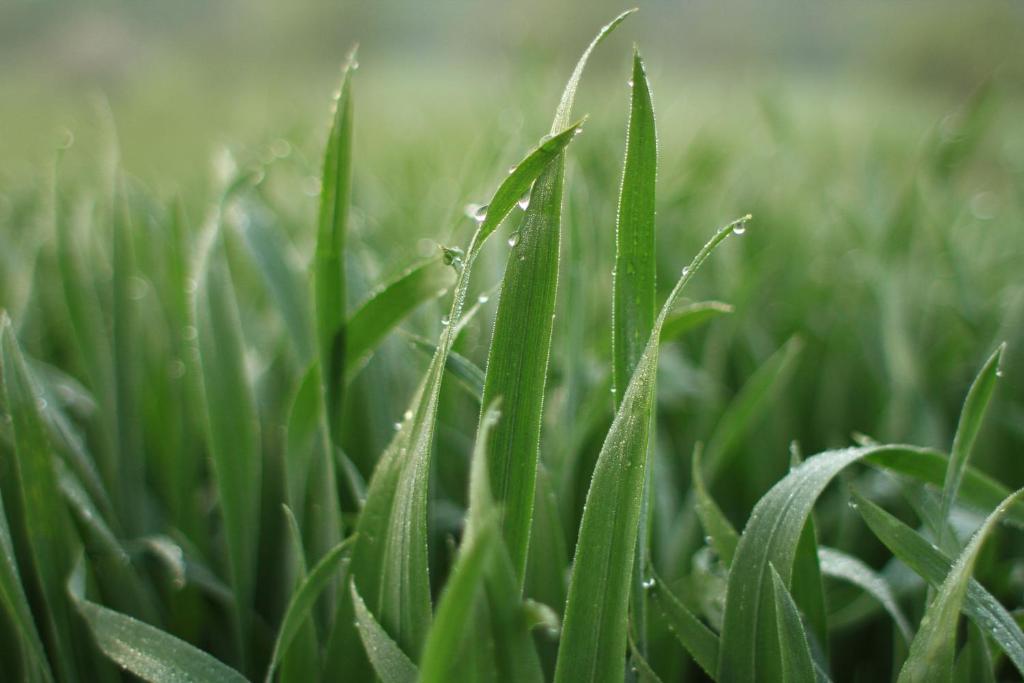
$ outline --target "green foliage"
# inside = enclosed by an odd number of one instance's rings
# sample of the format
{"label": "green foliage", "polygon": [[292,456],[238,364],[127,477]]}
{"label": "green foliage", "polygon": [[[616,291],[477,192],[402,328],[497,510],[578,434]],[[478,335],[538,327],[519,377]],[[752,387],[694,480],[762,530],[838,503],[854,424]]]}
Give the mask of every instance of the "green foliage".
{"label": "green foliage", "polygon": [[[1019,356],[1024,306],[1018,283],[1020,201],[1002,201],[999,225],[984,218],[990,198],[976,183],[1015,187],[1014,144],[990,150],[984,132],[1000,125],[989,85],[917,150],[908,135],[789,120],[786,102],[762,95],[767,129],[723,117],[704,130],[666,106],[656,133],[651,84],[638,51],[606,50],[632,84],[628,97],[604,90],[581,142],[571,113],[587,62],[631,11],[600,29],[568,79],[548,134],[532,145],[543,108],[522,98],[523,131],[497,125],[475,145],[436,122],[431,148],[367,116],[356,130],[355,53],[345,65],[329,130],[318,154],[224,154],[211,196],[168,201],[112,166],[91,182],[62,169],[53,186],[0,192],[0,504],[0,671],[13,680],[36,682],[142,680],[372,680],[408,682],[860,680],[1000,680],[1024,672],[1024,635],[1018,623],[1022,539],[1003,531],[1024,525],[1024,499],[1009,486],[1020,478]],[[497,188],[464,218],[453,207],[486,187]],[[746,208],[756,211],[709,236],[703,226]],[[846,440],[853,429],[920,446]],[[787,458],[785,445],[795,438],[815,456]],[[995,347],[970,384],[974,354]],[[629,109],[628,120],[605,115],[604,102]],[[204,222],[190,221],[191,206],[205,206]],[[502,239],[490,240],[506,221],[516,224]],[[319,209],[309,188],[319,172]]]}

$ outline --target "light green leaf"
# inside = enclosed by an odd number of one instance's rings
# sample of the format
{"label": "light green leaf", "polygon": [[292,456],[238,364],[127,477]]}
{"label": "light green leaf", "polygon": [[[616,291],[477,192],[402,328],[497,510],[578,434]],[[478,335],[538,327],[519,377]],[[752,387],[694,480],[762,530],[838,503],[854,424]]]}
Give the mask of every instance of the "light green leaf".
{"label": "light green leaf", "polygon": [[351,583],[351,591],[359,632],[370,660],[377,674],[384,683],[414,683],[417,679],[417,670],[414,664],[377,621],[366,606],[354,582]]}
{"label": "light green leaf", "polygon": [[346,304],[345,245],[350,201],[352,165],[352,73],[355,67],[355,49],[344,67],[323,162],[317,241],[313,270],[316,329],[328,428],[332,444],[340,444],[341,408],[345,382],[346,338]]}
{"label": "light green leaf", "polygon": [[983,543],[1011,503],[1024,497],[1024,488],[1008,498],[988,516],[956,561],[926,611],[917,634],[911,644],[909,655],[900,672],[899,683],[916,683],[952,681],[957,626],[973,570]]}
{"label": "light green leaf", "polygon": [[947,519],[961,485],[973,445],[981,426],[986,409],[995,387],[1001,355],[1005,348],[1004,343],[988,359],[977,376],[968,392],[961,414],[951,451],[943,487],[941,503],[941,519]]}
{"label": "light green leaf", "polygon": [[556,681],[611,681],[621,676],[626,648],[627,609],[644,482],[646,477],[649,433],[655,398],[655,384],[661,328],[683,289],[713,250],[738,227],[747,222],[745,218],[720,229],[695,257],[670,294],[656,320],[643,355],[624,394],[596,463],[579,532],[556,670]]}
{"label": "light green leaf", "polygon": [[662,330],[662,344],[677,339],[685,333],[722,315],[731,314],[734,310],[731,305],[716,301],[708,301],[695,303],[680,307],[667,320]]}
{"label": "light green leaf", "polygon": [[[895,556],[934,587],[938,588],[950,573],[954,562],[914,530],[878,506],[854,492],[853,497],[856,508],[870,529]],[[1024,634],[1014,618],[980,583],[972,579],[968,583],[963,611],[994,640],[1013,662],[1020,673],[1024,676]]]}
{"label": "light green leaf", "polygon": [[701,464],[702,456],[702,448],[700,444],[694,449],[692,463],[692,476],[693,488],[696,498],[696,511],[706,534],[710,537],[711,544],[726,567],[731,564],[739,537],[733,526],[712,498],[704,483]]}
{"label": "light green leaf", "polygon": [[342,565],[355,538],[350,537],[333,548],[318,562],[296,588],[289,602],[279,627],[266,677],[268,683],[273,679],[273,674],[281,658],[287,651],[297,633],[309,617],[313,606],[322,591],[326,588]]}
{"label": "light green leaf", "polygon": [[892,590],[886,579],[860,560],[855,557],[831,548],[819,547],[818,551],[822,573],[831,578],[844,580],[859,587],[877,600],[891,616],[907,644],[914,638],[910,626],[900,607]]}
{"label": "light green leaf", "polygon": [[122,668],[143,680],[153,683],[176,681],[191,683],[242,683],[247,680],[239,673],[208,654],[171,635],[152,626],[89,601],[85,597],[85,565],[80,560],[68,581],[67,590],[79,613],[88,625],[100,650]]}
{"label": "light green leaf", "polygon": [[779,642],[779,650],[781,654],[782,682],[787,683],[814,683],[816,679],[809,643],[798,608],[779,574],[771,566],[775,609]]}
{"label": "light green leaf", "polygon": [[[530,191],[529,203],[508,255],[488,357],[482,404],[489,405],[497,396],[502,398],[505,408],[494,433],[490,460],[492,489],[503,510],[503,534],[520,584],[524,581],[532,517],[543,406],[557,294],[564,171],[564,156],[559,156],[537,179]],[[552,135],[568,126],[578,83],[591,52],[631,12],[626,12],[601,29],[581,57],[564,91],[551,128]]]}

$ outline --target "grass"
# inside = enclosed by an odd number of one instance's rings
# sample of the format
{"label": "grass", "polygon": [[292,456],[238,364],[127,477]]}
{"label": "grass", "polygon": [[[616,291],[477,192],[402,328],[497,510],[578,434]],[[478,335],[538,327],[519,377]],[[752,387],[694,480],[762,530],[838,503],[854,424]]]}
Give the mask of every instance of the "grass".
{"label": "grass", "polygon": [[[761,99],[762,146],[735,122],[691,136],[681,152],[672,115],[658,115],[659,85],[634,49],[625,119],[577,118],[572,109],[592,52],[613,51],[627,11],[598,32],[569,78],[548,133],[532,144],[491,131],[481,152],[470,151],[453,207],[422,200],[437,171],[425,145],[372,171],[360,157],[359,81],[354,50],[344,68],[319,169],[284,151],[240,161],[226,154],[198,217],[199,198],[162,198],[116,167],[87,180],[58,167],[51,182],[5,193],[0,264],[0,416],[0,668],[14,680],[119,680],[122,669],[144,680],[620,681],[625,680],[995,680],[1024,674],[1024,635],[1020,627],[1020,496],[1023,399],[1019,387],[1024,293],[1020,283],[1023,161],[1002,138],[995,85],[984,87],[925,137],[805,125],[768,94]],[[454,227],[416,255],[409,220]],[[491,201],[461,212],[486,186]],[[457,156],[462,141],[447,138],[442,150]]]}

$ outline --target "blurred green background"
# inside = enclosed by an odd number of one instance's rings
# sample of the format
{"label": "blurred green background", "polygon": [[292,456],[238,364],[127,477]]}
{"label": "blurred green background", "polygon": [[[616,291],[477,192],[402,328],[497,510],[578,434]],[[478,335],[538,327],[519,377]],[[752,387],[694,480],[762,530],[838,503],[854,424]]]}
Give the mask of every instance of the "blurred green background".
{"label": "blurred green background", "polygon": [[[648,2],[594,55],[576,110],[591,117],[570,153],[558,311],[541,456],[554,471],[563,457],[581,464],[560,501],[570,549],[591,465],[609,424],[610,292],[615,216],[626,124],[630,44],[637,42],[648,64],[659,130],[659,287],[664,290],[716,227],[750,211],[755,217],[748,234],[723,246],[694,284],[693,296],[730,302],[736,310],[661,354],[654,553],[672,580],[689,574],[692,549],[674,535],[694,442],[708,439],[753,373],[793,337],[791,374],[727,445],[729,464],[712,488],[738,527],[756,500],[788,468],[790,440],[809,453],[848,444],[854,430],[885,440],[948,448],[968,383],[999,341],[1008,341],[1004,372],[972,463],[1016,489],[1024,480],[1024,206],[1024,3],[1008,0],[664,2]],[[350,299],[358,303],[373,286],[443,244],[465,244],[473,225],[462,209],[492,192],[513,162],[546,131],[563,83],[589,36],[623,7],[609,1],[451,2],[92,1],[6,0],[0,9],[0,307],[10,310],[28,351],[79,376],[54,266],[51,189],[57,148],[62,151],[62,204],[102,239],[113,149],[132,180],[132,207],[148,234],[140,264],[159,263],[170,201],[181,200],[190,228],[197,231],[213,198],[214,177],[227,158],[266,177],[244,210],[282,233],[299,272],[312,250],[319,162],[339,66],[352,43],[359,42]],[[393,338],[357,380],[349,406],[348,454],[367,477],[427,360]],[[240,248],[239,290],[263,420],[279,428],[300,370],[290,357],[281,320]],[[464,498],[465,457],[477,408],[453,390],[441,412],[436,543],[440,548]],[[857,661],[857,651],[888,652],[890,633],[851,613],[835,618],[839,680],[887,676],[886,661]],[[818,522],[822,539],[877,564],[885,554],[841,504],[824,504]],[[163,338],[179,334],[144,301],[154,362],[144,371],[165,382]],[[493,302],[467,331],[458,351],[485,364]],[[1024,573],[1006,571],[994,557],[987,586],[1014,605],[1024,591]],[[500,279],[504,240],[493,241],[473,277],[479,292]],[[442,307],[427,305],[406,327],[436,339]],[[151,297],[166,292],[164,272],[144,271]],[[841,590],[829,595],[837,615],[855,601]],[[160,442],[163,413],[157,410],[149,440]],[[199,425],[185,424],[183,440],[201,440]],[[102,267],[105,243],[89,252]]]}

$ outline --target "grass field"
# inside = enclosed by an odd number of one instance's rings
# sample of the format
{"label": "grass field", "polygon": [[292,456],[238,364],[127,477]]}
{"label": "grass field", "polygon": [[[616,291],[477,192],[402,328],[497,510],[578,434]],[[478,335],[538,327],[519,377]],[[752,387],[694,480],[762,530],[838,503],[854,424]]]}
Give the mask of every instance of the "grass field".
{"label": "grass field", "polygon": [[0,671],[4,680],[104,681],[135,677],[151,681],[476,681],[1019,680],[1024,672],[1024,503],[1015,492],[1024,480],[1024,106],[1016,61],[978,77],[967,47],[954,87],[918,90],[893,80],[753,74],[734,82],[668,66],[664,41],[647,50],[633,25],[648,9],[602,31],[572,72],[587,37],[519,75],[487,79],[487,62],[424,70],[350,54],[340,77],[313,70],[305,83],[272,72],[231,89],[194,90],[168,76],[108,99],[42,93],[30,76],[0,79],[12,95],[0,107],[17,135],[0,143],[0,536]]}

